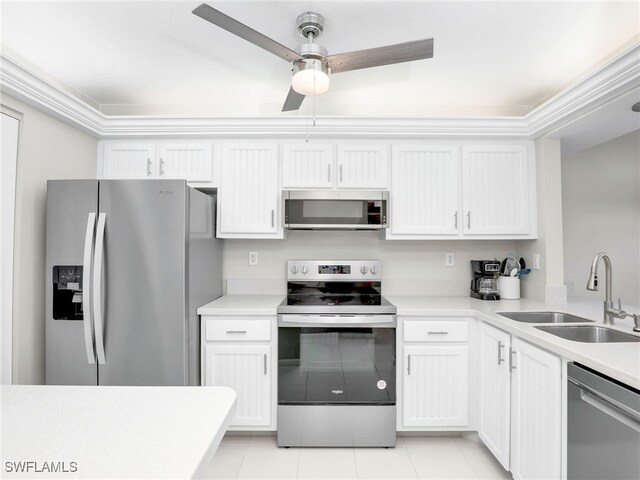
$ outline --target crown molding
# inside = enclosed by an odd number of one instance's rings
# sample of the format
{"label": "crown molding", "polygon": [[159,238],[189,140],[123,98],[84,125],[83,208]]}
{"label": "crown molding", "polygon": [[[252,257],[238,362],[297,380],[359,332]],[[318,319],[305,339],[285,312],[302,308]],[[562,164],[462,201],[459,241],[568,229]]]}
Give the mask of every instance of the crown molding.
{"label": "crown molding", "polygon": [[[311,131],[314,137],[346,137],[405,138],[468,137],[533,138],[551,133],[594,110],[620,95],[640,86],[640,42],[626,50],[582,79],[576,82],[525,116],[455,117],[367,117],[333,116],[319,117]],[[126,115],[106,115],[31,69],[0,51],[0,90],[52,115],[99,138],[154,137],[246,137],[257,138],[280,137],[304,137],[310,129],[308,116],[207,117]]]}

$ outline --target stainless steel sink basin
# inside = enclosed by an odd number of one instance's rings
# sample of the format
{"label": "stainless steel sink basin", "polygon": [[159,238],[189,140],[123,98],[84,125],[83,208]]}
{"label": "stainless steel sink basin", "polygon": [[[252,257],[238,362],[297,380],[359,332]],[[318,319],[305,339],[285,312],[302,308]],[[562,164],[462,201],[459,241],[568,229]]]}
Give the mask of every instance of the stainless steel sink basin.
{"label": "stainless steel sink basin", "polygon": [[604,327],[588,325],[582,326],[538,326],[533,328],[535,328],[572,341],[587,343],[633,342],[640,342],[640,336],[631,335],[615,330]]}
{"label": "stainless steel sink basin", "polygon": [[566,313],[558,312],[499,312],[497,314],[519,322],[528,323],[568,323],[591,322],[593,321]]}

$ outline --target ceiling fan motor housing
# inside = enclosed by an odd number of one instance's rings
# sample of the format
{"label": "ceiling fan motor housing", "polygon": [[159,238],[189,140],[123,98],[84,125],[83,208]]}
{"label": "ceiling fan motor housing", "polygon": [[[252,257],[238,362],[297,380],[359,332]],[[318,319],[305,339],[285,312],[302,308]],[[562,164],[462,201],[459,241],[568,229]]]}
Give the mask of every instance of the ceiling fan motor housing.
{"label": "ceiling fan motor housing", "polygon": [[297,20],[298,30],[301,36],[307,39],[311,33],[314,39],[322,34],[324,27],[324,17],[318,13],[314,12],[304,12],[298,16]]}

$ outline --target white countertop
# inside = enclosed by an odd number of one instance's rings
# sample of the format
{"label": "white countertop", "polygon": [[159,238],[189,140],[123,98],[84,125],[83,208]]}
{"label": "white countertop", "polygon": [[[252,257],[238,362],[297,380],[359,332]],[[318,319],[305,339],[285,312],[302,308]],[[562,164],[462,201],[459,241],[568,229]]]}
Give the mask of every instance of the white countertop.
{"label": "white countertop", "polygon": [[[235,407],[236,393],[227,387],[124,387],[94,386],[37,386],[13,385],[0,387],[2,478],[146,478],[189,478],[201,476],[214,454],[226,430]],[[32,462],[29,472],[17,473],[8,471],[8,466],[15,462]],[[64,472],[48,473],[49,465],[55,465]]]}
{"label": "white countertop", "polygon": [[[468,297],[385,296],[397,307],[399,316],[441,315],[471,315],[563,357],[583,364],[635,388],[640,389],[640,343],[611,343],[591,344],[571,341],[534,328],[534,325],[514,321],[496,314],[500,311],[558,311],[574,314],[602,324],[603,317],[602,302],[598,301],[572,299],[566,304],[553,305],[526,299],[516,300],[484,301]],[[211,315],[276,315],[277,306],[282,302],[284,296],[267,296],[227,295],[198,309],[198,314]],[[616,324],[613,328],[632,334],[632,320],[628,318],[624,320],[616,320]]]}
{"label": "white countertop", "polygon": [[225,295],[199,308],[196,312],[200,315],[276,315],[277,306],[284,300],[285,295]]}

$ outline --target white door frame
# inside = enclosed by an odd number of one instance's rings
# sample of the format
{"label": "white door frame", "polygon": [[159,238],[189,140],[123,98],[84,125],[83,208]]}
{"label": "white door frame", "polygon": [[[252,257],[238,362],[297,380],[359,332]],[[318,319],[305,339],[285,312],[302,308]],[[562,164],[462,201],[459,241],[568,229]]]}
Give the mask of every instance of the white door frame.
{"label": "white door frame", "polygon": [[0,105],[0,113],[2,113],[1,155],[0,168],[0,300],[0,384],[12,384],[12,341],[13,331],[12,327],[13,313],[13,257],[14,251],[16,175],[20,124],[22,120],[22,114]]}

